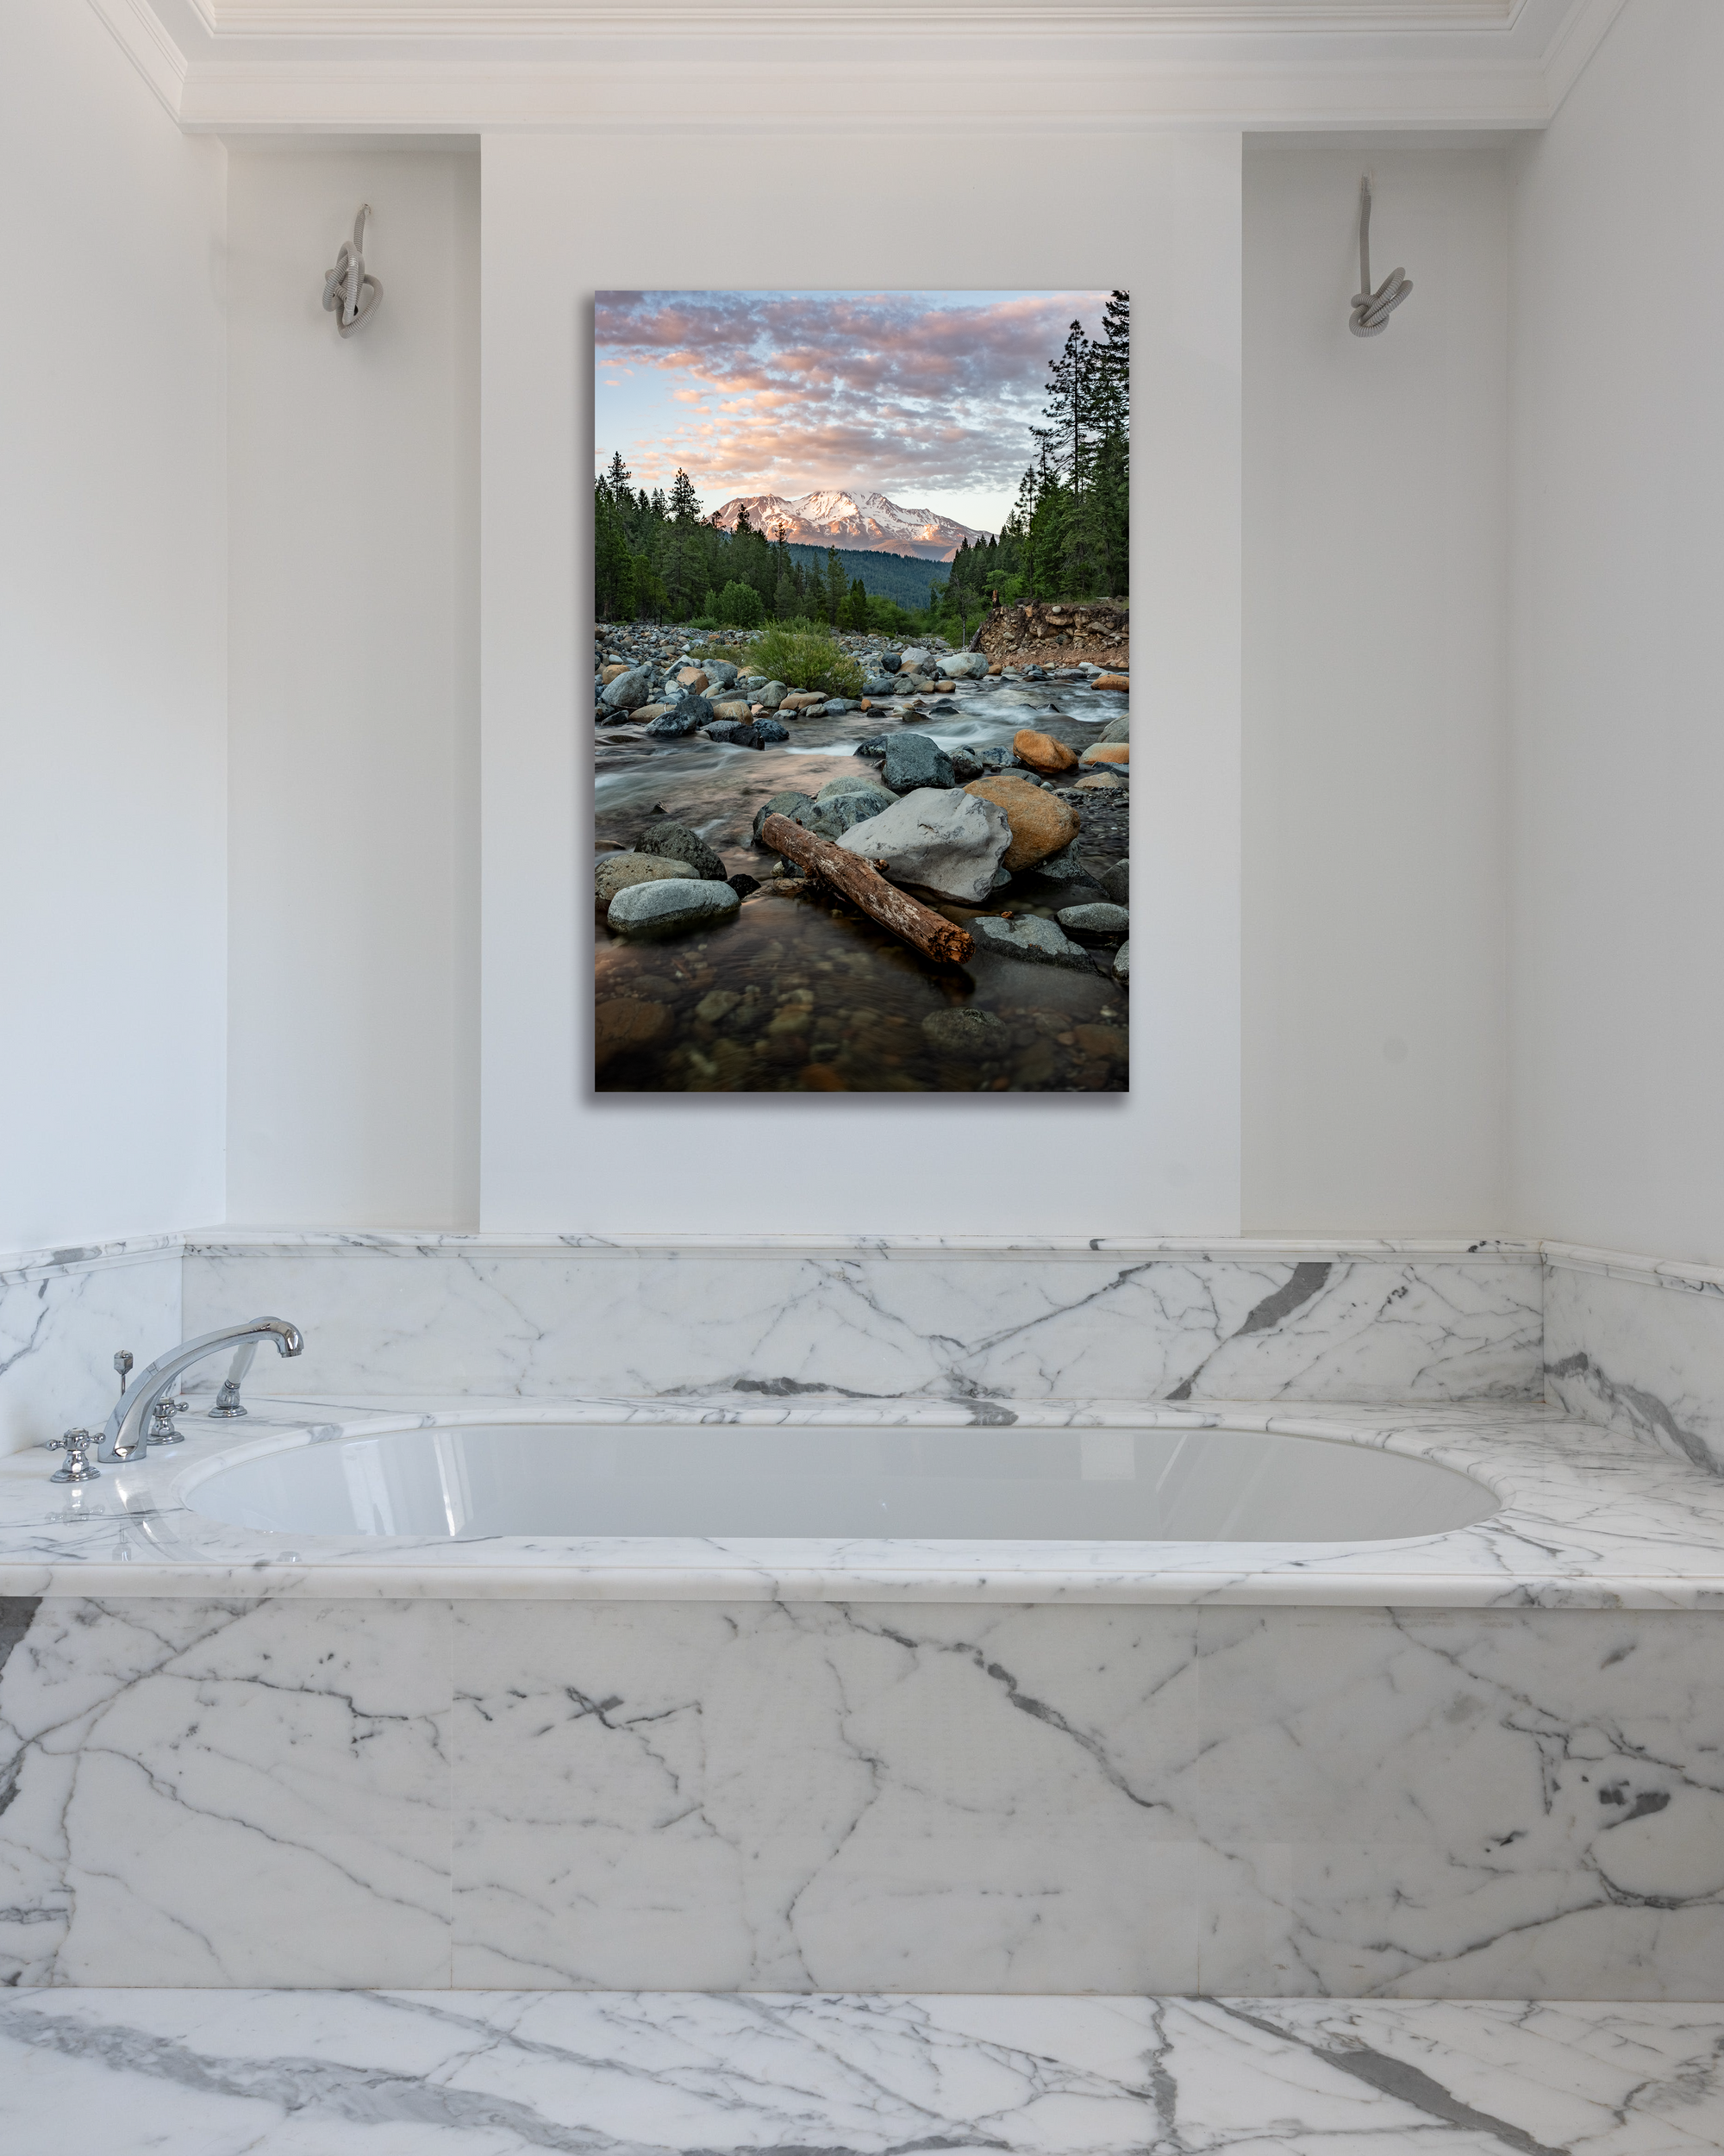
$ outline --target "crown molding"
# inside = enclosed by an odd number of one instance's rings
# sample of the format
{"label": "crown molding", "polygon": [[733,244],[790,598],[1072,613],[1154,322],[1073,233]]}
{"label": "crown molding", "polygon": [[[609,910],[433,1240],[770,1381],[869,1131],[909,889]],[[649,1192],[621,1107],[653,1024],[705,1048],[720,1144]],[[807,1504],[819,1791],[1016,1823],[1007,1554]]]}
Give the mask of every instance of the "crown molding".
{"label": "crown molding", "polygon": [[678,0],[91,0],[176,121],[186,130],[228,134],[467,134],[520,128],[646,134],[688,124],[639,118],[687,105],[721,109],[727,130],[771,125],[778,134],[882,136],[939,126],[948,133],[1130,131],[1191,128],[1267,130],[1501,130],[1543,127],[1598,46],[1625,0],[750,0],[720,10]]}

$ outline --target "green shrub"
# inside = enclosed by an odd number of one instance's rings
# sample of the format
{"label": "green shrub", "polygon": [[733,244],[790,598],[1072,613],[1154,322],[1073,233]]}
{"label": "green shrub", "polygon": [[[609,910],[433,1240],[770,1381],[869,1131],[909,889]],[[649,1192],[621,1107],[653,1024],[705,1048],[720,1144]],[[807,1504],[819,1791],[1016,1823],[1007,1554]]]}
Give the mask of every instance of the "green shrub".
{"label": "green shrub", "polygon": [[771,624],[753,640],[748,654],[752,669],[792,689],[821,691],[829,697],[857,697],[860,693],[863,678],[859,666],[836,641],[827,627],[800,620]]}
{"label": "green shrub", "polygon": [[765,605],[759,593],[751,585],[736,580],[727,584],[719,597],[716,611],[721,622],[741,628],[758,628],[765,619]]}

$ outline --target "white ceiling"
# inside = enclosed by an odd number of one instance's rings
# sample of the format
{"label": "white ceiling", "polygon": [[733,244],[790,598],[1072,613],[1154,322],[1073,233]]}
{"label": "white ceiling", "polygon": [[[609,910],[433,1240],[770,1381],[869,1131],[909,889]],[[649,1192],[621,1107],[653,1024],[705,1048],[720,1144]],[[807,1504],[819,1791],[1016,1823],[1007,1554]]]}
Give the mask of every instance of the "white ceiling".
{"label": "white ceiling", "polygon": [[1252,128],[1459,129],[1539,127],[1546,122],[1627,0],[91,0],[175,117],[187,128],[225,132],[463,133],[518,126],[597,128],[638,135],[700,122],[807,135],[903,134],[937,125],[953,132],[1014,126],[1038,132],[1190,125]]}

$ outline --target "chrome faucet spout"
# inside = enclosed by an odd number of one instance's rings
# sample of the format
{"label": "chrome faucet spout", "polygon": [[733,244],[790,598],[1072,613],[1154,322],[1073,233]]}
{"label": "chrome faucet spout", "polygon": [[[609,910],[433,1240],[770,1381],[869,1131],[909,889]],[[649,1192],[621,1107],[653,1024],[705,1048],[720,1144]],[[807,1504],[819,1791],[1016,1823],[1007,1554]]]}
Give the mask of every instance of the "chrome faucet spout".
{"label": "chrome faucet spout", "polygon": [[228,1348],[256,1345],[271,1339],[283,1357],[297,1356],[303,1350],[303,1338],[297,1327],[275,1316],[262,1316],[242,1325],[223,1328],[187,1341],[150,1364],[116,1403],[103,1428],[97,1456],[102,1462],[133,1462],[147,1453],[152,1421],[157,1403],[170,1393],[178,1375],[196,1362]]}

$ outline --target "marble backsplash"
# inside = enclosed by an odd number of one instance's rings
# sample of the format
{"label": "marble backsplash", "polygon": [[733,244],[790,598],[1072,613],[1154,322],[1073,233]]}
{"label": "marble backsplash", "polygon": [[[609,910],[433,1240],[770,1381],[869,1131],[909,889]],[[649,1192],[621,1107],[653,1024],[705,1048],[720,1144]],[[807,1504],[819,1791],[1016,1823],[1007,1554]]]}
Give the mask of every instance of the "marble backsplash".
{"label": "marble backsplash", "polygon": [[629,1244],[580,1238],[240,1235],[230,1231],[188,1239],[184,1261],[184,1320],[191,1333],[269,1310],[298,1323],[308,1340],[303,1359],[254,1367],[253,1387],[286,1396],[468,1392],[524,1396],[736,1393],[980,1398],[1323,1399],[1359,1403],[1538,1399],[1542,1382],[1542,1281],[1536,1249],[1525,1244],[1271,1246],[785,1239]]}
{"label": "marble backsplash", "polygon": [[1548,1398],[1576,1415],[1646,1440],[1716,1473],[1724,1474],[1724,1272],[1648,1260],[1572,1246],[1546,1245],[1546,1384]]}
{"label": "marble backsplash", "polygon": [[181,1336],[181,1237],[167,1234],[111,1244],[20,1254],[0,1261],[0,1453],[25,1450],[76,1424],[99,1428],[118,1391],[112,1359],[116,1349],[129,1348],[141,1365]]}

